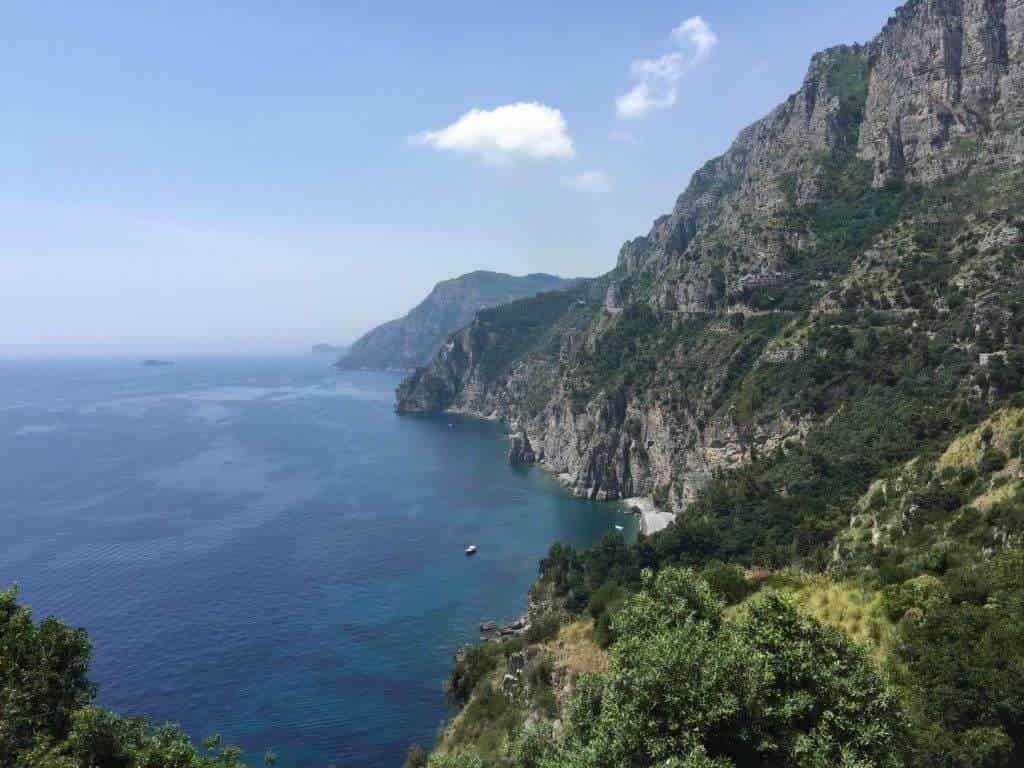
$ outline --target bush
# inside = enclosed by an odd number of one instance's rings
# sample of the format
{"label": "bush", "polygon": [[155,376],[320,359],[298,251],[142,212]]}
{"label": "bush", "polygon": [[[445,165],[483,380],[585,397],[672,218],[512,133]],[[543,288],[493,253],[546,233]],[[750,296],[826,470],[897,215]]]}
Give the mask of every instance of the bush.
{"label": "bush", "polygon": [[524,634],[525,641],[529,644],[537,644],[546,642],[556,637],[561,625],[561,618],[553,612],[548,612],[534,619]]}
{"label": "bush", "polygon": [[540,764],[546,768],[570,766],[610,768],[624,765],[779,766],[869,765],[879,768],[902,768],[906,754],[907,727],[897,696],[881,679],[861,649],[797,611],[793,603],[771,592],[754,601],[737,622],[722,622],[722,604],[707,583],[690,571],[667,568],[656,577],[646,576],[643,590],[628,600],[618,617],[608,677],[582,677],[567,711],[565,738],[545,752]]}
{"label": "bush", "polygon": [[612,619],[614,615],[622,605],[627,595],[624,589],[614,582],[607,582],[592,594],[588,606],[588,611],[594,620],[594,629],[595,639],[602,648],[607,648],[613,641]]}
{"label": "bush", "polygon": [[154,729],[144,718],[125,719],[91,703],[97,688],[86,678],[91,646],[84,630],[71,628],[51,617],[35,625],[28,610],[17,603],[15,589],[0,592],[0,765],[33,768],[231,768],[243,768],[238,747],[222,746],[218,737],[207,740],[208,755],[200,754],[181,730],[168,724]]}
{"label": "bush", "polygon": [[713,590],[721,596],[727,604],[731,605],[740,603],[749,595],[758,589],[757,585],[750,582],[746,579],[744,569],[735,565],[728,565],[719,561],[714,561],[701,570],[701,576],[706,580]]}
{"label": "bush", "polygon": [[429,764],[430,768],[488,768],[483,759],[478,755],[470,753],[471,754],[448,754],[431,756]]}
{"label": "bush", "polygon": [[496,670],[500,660],[504,659],[507,654],[506,644],[488,643],[468,647],[457,659],[448,680],[445,685],[445,692],[452,703],[460,706],[465,704],[481,681]]}
{"label": "bush", "polygon": [[[1004,755],[1006,743],[1000,732],[1019,743],[1024,734],[1024,649],[1019,641],[1024,634],[1024,609],[1019,600],[1006,606],[981,607],[969,604],[938,606],[915,622],[903,622],[900,626],[899,657],[907,675],[907,684],[921,713],[922,722],[934,724],[946,732],[950,743],[968,746],[968,737],[974,753],[991,755]],[[964,765],[989,765],[979,759]]]}
{"label": "bush", "polygon": [[984,452],[979,463],[979,471],[983,474],[990,474],[1002,470],[1005,466],[1008,460],[1007,455],[998,450],[993,448],[987,448]]}
{"label": "bush", "polygon": [[931,575],[926,574],[907,580],[898,585],[886,587],[883,592],[883,602],[886,613],[891,621],[898,622],[910,609],[915,608],[925,613],[934,608],[949,602],[949,597],[945,584],[939,579]]}

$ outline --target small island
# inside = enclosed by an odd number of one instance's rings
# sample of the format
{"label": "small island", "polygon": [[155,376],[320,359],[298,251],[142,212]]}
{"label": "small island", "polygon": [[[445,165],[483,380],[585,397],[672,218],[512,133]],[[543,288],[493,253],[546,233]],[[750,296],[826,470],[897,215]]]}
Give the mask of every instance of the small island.
{"label": "small island", "polygon": [[348,347],[340,345],[321,343],[312,346],[312,354],[319,356],[329,356],[335,358],[342,356],[347,352]]}
{"label": "small island", "polygon": [[142,362],[145,367],[162,367],[171,366],[175,364],[171,361],[157,359],[147,359]]}

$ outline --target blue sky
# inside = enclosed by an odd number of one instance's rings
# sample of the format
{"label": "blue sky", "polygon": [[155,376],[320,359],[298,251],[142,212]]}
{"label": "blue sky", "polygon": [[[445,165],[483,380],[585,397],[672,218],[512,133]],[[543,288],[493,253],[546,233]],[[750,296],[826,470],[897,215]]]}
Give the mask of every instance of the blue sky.
{"label": "blue sky", "polygon": [[4,43],[0,55],[0,354],[301,351],[314,342],[347,342],[376,323],[404,313],[439,280],[474,269],[592,276],[611,268],[622,241],[647,231],[653,217],[669,211],[694,169],[726,148],[736,133],[798,88],[812,53],[832,44],[869,40],[895,8],[895,1],[663,2],[214,2],[76,3],[36,1],[0,5]]}

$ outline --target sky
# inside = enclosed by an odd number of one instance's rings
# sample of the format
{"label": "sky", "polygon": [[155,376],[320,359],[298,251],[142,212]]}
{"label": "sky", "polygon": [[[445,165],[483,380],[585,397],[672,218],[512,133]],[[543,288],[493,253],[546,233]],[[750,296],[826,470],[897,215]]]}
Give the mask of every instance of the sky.
{"label": "sky", "polygon": [[648,231],[652,219],[669,211],[696,168],[728,147],[736,133],[798,89],[812,53],[834,44],[866,41],[876,34],[895,8],[896,0],[753,0],[438,2],[274,1],[62,2],[9,0],[0,11],[0,355],[274,353],[307,351],[312,343],[349,343],[372,326],[408,312],[437,281],[477,269],[590,277],[611,269],[622,242]]}

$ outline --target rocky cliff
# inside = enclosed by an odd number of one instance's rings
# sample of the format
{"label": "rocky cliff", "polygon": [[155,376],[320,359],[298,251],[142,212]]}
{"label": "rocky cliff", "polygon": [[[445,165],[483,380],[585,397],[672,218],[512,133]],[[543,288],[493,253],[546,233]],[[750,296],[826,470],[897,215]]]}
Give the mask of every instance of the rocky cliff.
{"label": "rocky cliff", "polygon": [[539,461],[580,494],[600,499],[652,494],[671,509],[681,510],[713,473],[796,444],[843,421],[863,403],[903,396],[896,384],[876,372],[901,363],[898,354],[942,342],[949,354],[925,355],[922,376],[944,381],[950,402],[998,396],[980,356],[1018,337],[1023,225],[1020,170],[1024,159],[1024,1],[914,0],[899,10],[876,39],[865,45],[835,47],[814,57],[801,88],[767,116],[742,132],[728,151],[698,171],[670,214],[656,219],[649,233],[623,245],[614,271],[552,298],[529,300],[485,312],[445,341],[435,356],[399,387],[399,411],[456,410],[507,421],[515,435],[513,461]]}
{"label": "rocky cliff", "polygon": [[476,271],[437,284],[426,298],[405,316],[374,328],[355,342],[338,362],[339,367],[351,369],[364,368],[383,370],[409,370],[428,361],[450,333],[470,323],[479,310],[544,292],[558,290],[570,285],[573,281],[546,274],[533,274],[519,276],[483,271]]}

